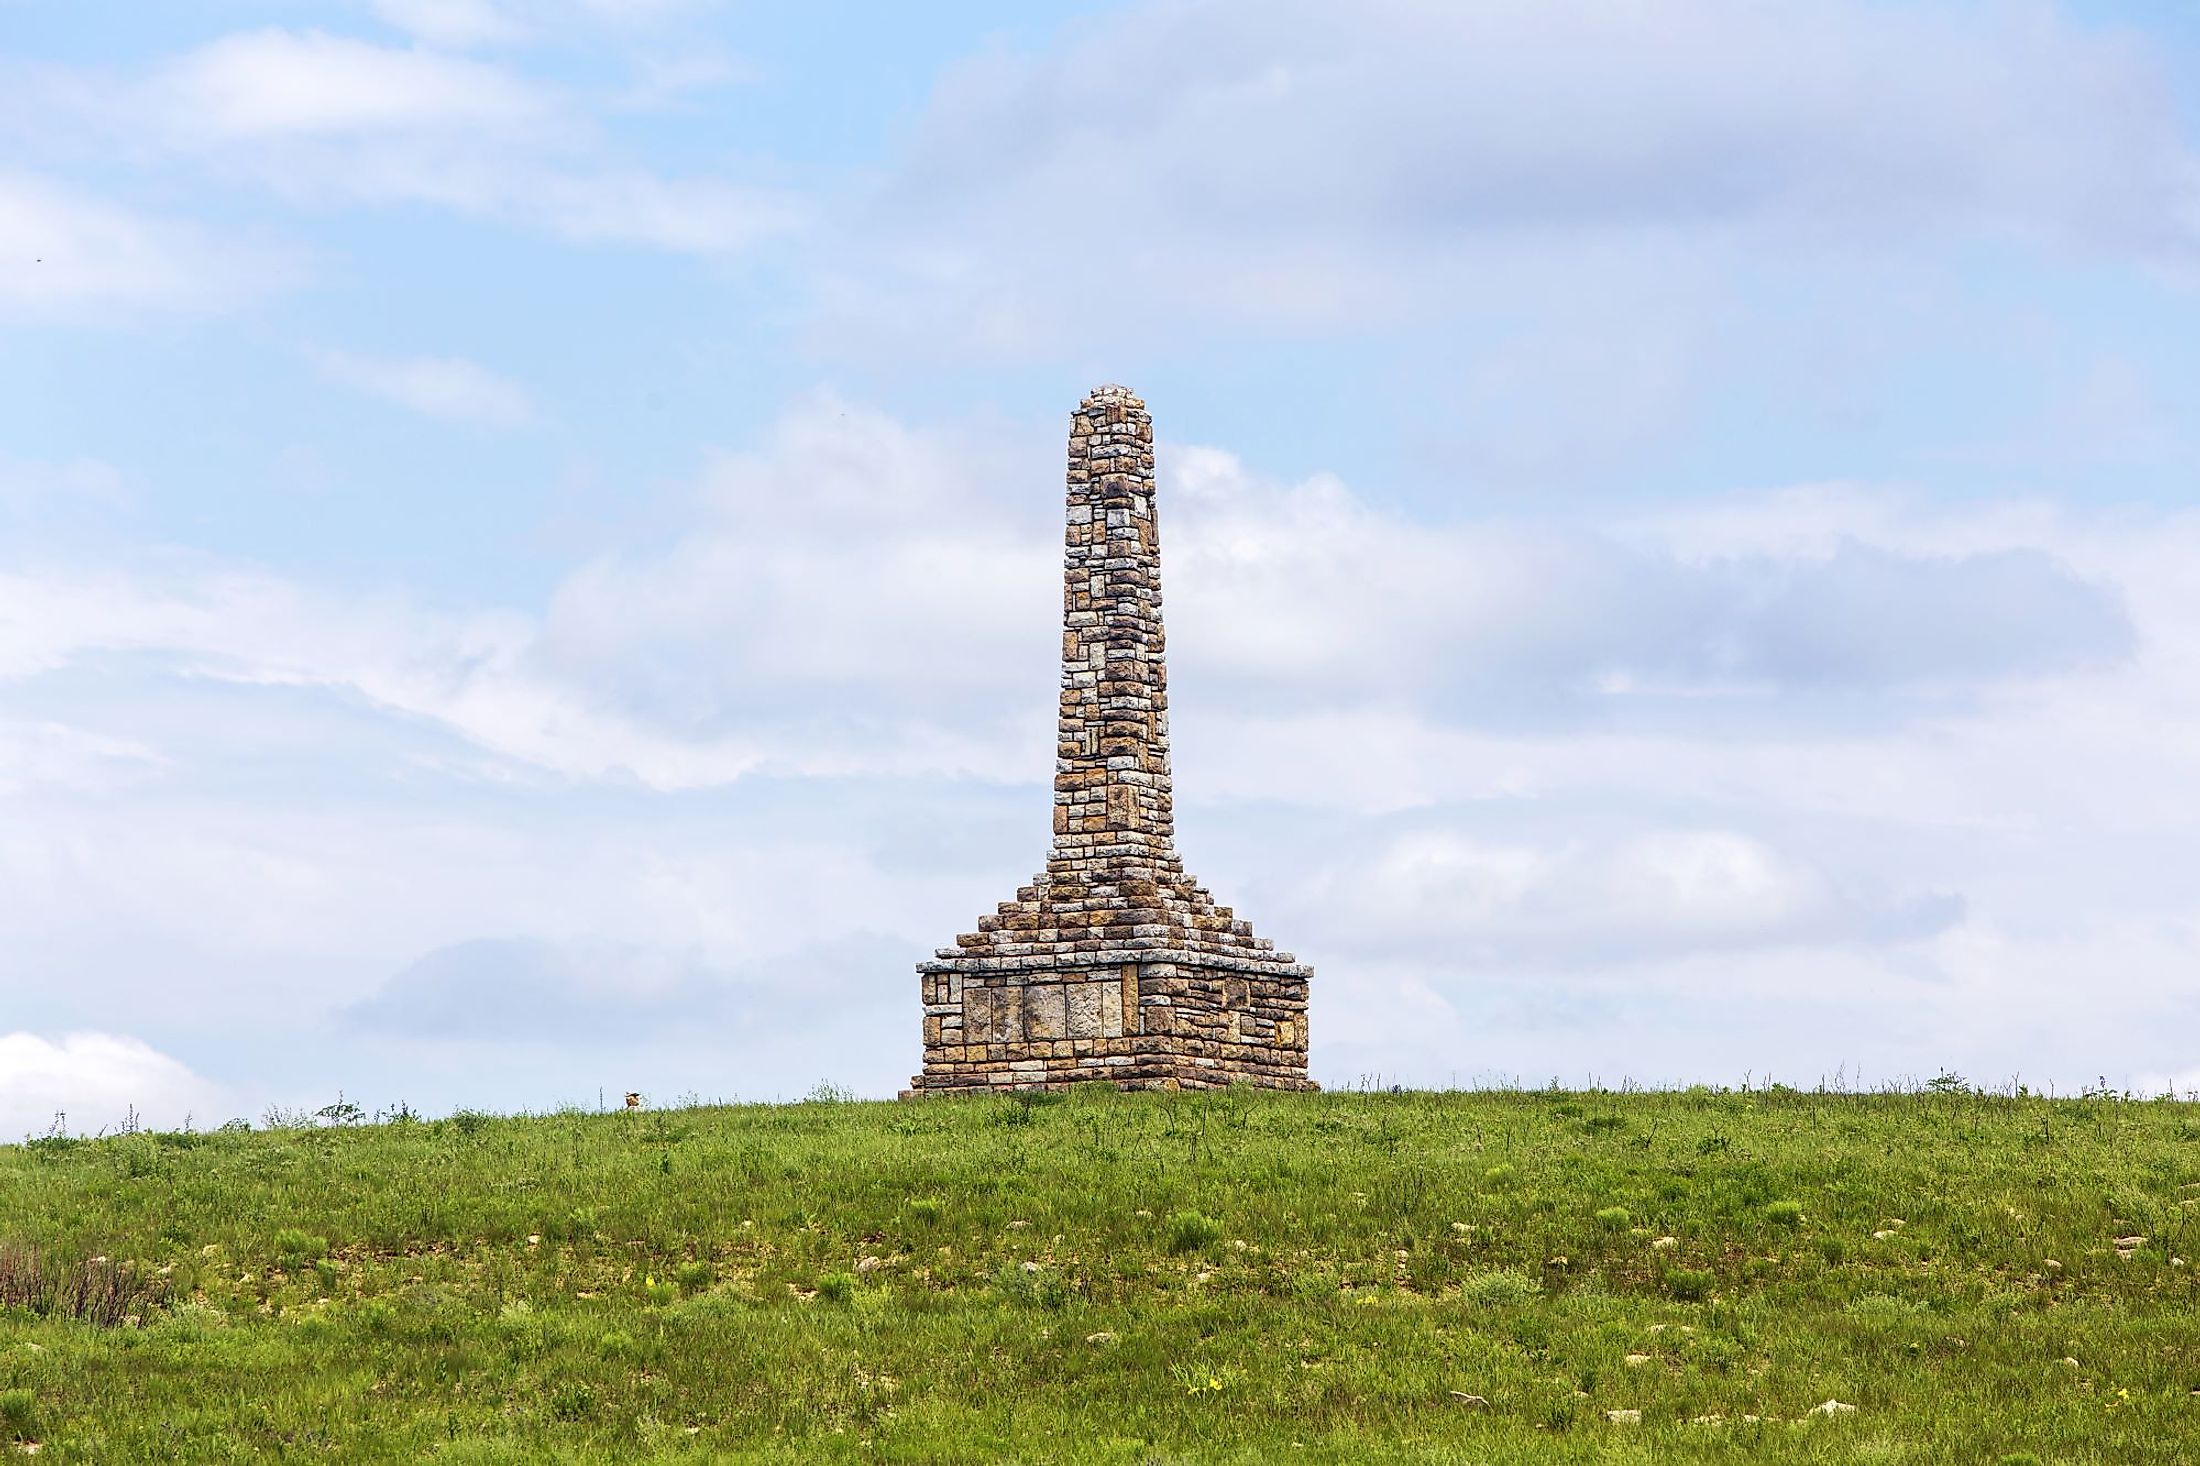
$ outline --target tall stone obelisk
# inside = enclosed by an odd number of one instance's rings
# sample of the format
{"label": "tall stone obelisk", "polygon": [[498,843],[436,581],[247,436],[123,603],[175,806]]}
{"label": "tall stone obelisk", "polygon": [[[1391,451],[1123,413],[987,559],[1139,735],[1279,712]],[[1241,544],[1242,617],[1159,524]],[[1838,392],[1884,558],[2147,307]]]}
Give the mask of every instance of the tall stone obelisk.
{"label": "tall stone obelisk", "polygon": [[1063,647],[1052,847],[1043,874],[919,969],[924,1001],[924,1067],[909,1093],[1057,1087],[1097,1078],[1127,1087],[1214,1087],[1236,1082],[1311,1090],[1306,1066],[1308,969],[1274,948],[1188,876],[1175,850],[1151,419],[1142,401],[1121,386],[1103,386],[1089,394],[1072,416],[1068,455]]}

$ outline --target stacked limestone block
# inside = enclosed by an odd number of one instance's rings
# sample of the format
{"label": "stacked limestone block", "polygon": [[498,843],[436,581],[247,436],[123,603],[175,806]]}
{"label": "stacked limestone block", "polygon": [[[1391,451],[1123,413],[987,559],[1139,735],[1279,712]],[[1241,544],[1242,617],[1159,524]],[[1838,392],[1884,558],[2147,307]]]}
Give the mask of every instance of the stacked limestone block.
{"label": "stacked limestone block", "polygon": [[1052,849],[1044,873],[920,969],[924,1004],[924,1068],[910,1093],[1058,1087],[1098,1078],[1127,1087],[1217,1087],[1241,1080],[1276,1088],[1313,1089],[1306,1066],[1308,968],[1274,947],[1188,875],[1175,851],[1151,420],[1141,400],[1119,386],[1096,388],[1073,414],[1069,440],[1063,650]]}

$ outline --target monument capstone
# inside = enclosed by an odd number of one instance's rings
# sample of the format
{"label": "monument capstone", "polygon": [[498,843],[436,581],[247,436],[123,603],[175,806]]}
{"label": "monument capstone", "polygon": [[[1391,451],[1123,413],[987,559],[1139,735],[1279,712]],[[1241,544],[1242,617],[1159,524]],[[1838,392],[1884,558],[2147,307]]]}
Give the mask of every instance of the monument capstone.
{"label": "monument capstone", "polygon": [[1044,872],[919,969],[924,1013],[924,1068],[905,1094],[1051,1088],[1099,1079],[1128,1088],[1209,1088],[1240,1082],[1306,1091],[1308,968],[1260,937],[1187,874],[1175,849],[1151,418],[1142,400],[1118,385],[1094,389],[1072,415],[1068,451],[1062,659],[1052,844]]}

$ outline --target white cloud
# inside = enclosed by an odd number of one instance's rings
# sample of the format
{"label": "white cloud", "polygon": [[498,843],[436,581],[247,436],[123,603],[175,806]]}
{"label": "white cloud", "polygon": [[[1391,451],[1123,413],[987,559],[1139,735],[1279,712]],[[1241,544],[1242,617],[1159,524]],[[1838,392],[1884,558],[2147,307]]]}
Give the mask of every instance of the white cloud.
{"label": "white cloud", "polygon": [[120,473],[108,462],[83,456],[59,464],[0,457],[0,510],[24,515],[53,505],[88,504],[119,508],[130,501]]}
{"label": "white cloud", "polygon": [[515,39],[525,33],[516,21],[496,0],[373,0],[374,11],[389,23],[433,45],[458,48]]}
{"label": "white cloud", "polygon": [[524,133],[550,125],[555,109],[549,98],[499,69],[478,62],[416,50],[396,49],[323,33],[273,29],[227,36],[165,65],[151,85],[152,103],[170,126],[213,141],[449,133]]}
{"label": "white cloud", "polygon": [[[1308,0],[1163,0],[1071,23],[1037,50],[990,49],[948,72],[936,88],[899,173],[862,226],[875,248],[846,250],[825,292],[833,340],[945,341],[980,356],[1040,350],[1064,341],[1138,343],[1191,317],[1318,331],[1473,313],[1478,325],[1608,292],[1634,313],[1681,282],[1726,294],[1753,269],[1842,264],[1939,240],[2020,239],[2190,267],[2200,258],[2200,157],[2187,140],[2163,61],[2136,37],[2084,28],[2043,7],[1871,7],[1821,0],[1771,9],[1745,0],[1677,0],[1651,8],[1571,0],[1381,0],[1347,9]],[[1095,215],[1138,221],[1133,232],[1088,227]],[[1087,309],[1097,280],[1110,282],[1105,316]],[[1650,342],[1652,371],[1668,371],[1669,345]]]}
{"label": "white cloud", "polygon": [[756,764],[759,753],[739,736],[692,737],[652,730],[530,666],[531,625],[513,614],[434,615],[394,599],[348,604],[264,574],[192,566],[163,573],[93,576],[0,573],[0,679],[37,675],[104,652],[151,654],[173,673],[249,685],[321,688],[349,692],[394,712],[434,719],[490,751],[556,772],[587,777],[625,776],[666,788],[728,781]]}
{"label": "white cloud", "polygon": [[1292,894],[1291,909],[1318,911],[1322,928],[1357,950],[1423,958],[1441,969],[1494,971],[1629,967],[1690,954],[1843,943],[1878,944],[1926,938],[1961,918],[1961,903],[1947,897],[1905,896],[1858,888],[1753,836],[1725,830],[1650,828],[1596,841],[1545,837],[1545,843],[1488,843],[1437,827],[1393,837],[1375,849],[1351,848],[1311,872]]}
{"label": "white cloud", "polygon": [[[267,188],[295,201],[318,204],[425,203],[469,214],[513,220],[574,240],[621,242],[705,255],[729,253],[798,225],[802,210],[786,194],[720,177],[671,175],[635,165],[609,145],[583,96],[535,83],[508,66],[416,47],[387,46],[322,32],[273,28],[233,34],[160,62],[136,80],[50,67],[18,74],[16,104],[6,115],[27,149],[58,150],[54,137],[66,134],[75,150],[94,140],[122,159],[171,171],[181,161],[224,181]],[[86,215],[77,227],[110,238],[110,254],[123,254],[121,225]],[[0,240],[6,239],[6,195],[0,192]]]}
{"label": "white cloud", "polygon": [[51,317],[107,316],[140,309],[209,309],[287,283],[296,271],[287,261],[251,243],[218,240],[195,225],[140,212],[35,175],[0,172],[0,316]]}
{"label": "white cloud", "polygon": [[1225,452],[1197,448],[1170,455],[1172,606],[1193,675],[1293,687],[1298,707],[1387,701],[1435,709],[1448,721],[1478,721],[1632,696],[1818,688],[1962,687],[2016,675],[2112,666],[2129,655],[2132,632],[2114,590],[2079,576],[2043,547],[2006,545],[1930,555],[1849,536],[1800,554],[1792,549],[1683,557],[1653,535],[1627,536],[1576,524],[1486,521],[1431,527],[1373,507],[1329,477],[1287,486],[1261,481]]}
{"label": "white cloud", "polygon": [[523,387],[474,362],[459,358],[423,357],[384,359],[332,351],[316,352],[315,360],[330,377],[430,417],[502,427],[522,426],[533,418],[533,407]]}
{"label": "white cloud", "polygon": [[719,0],[533,0],[524,8],[525,22],[507,0],[370,0],[376,13],[385,21],[433,45],[460,48],[537,38],[545,32],[569,31],[585,26],[630,30],[653,26],[714,7]]}
{"label": "white cloud", "polygon": [[68,1133],[83,1134],[118,1128],[132,1111],[147,1128],[179,1127],[187,1118],[202,1128],[228,1118],[220,1112],[222,1092],[181,1063],[130,1036],[83,1031],[52,1039],[26,1032],[0,1033],[0,1136],[15,1137],[45,1133],[65,1112]]}
{"label": "white cloud", "polygon": [[36,791],[111,789],[132,782],[162,765],[164,758],[143,742],[86,731],[53,721],[34,722],[0,717],[0,798]]}

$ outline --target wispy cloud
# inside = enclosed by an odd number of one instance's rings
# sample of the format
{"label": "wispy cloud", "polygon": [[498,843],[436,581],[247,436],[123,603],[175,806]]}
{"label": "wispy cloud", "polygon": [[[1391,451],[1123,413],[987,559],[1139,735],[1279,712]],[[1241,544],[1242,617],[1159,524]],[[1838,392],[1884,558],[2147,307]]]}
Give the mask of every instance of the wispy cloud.
{"label": "wispy cloud", "polygon": [[557,109],[549,95],[495,67],[480,62],[423,51],[391,48],[315,31],[264,30],[227,36],[161,66],[148,88],[148,102],[169,127],[209,141],[533,132],[548,127]]}
{"label": "wispy cloud", "polygon": [[32,175],[0,171],[0,316],[113,319],[144,309],[205,311],[290,283],[299,274],[294,262],[248,241],[224,240],[194,223],[139,211],[63,183]]}
{"label": "wispy cloud", "polygon": [[535,416],[532,402],[522,386],[468,359],[447,357],[380,358],[326,350],[313,353],[314,360],[329,377],[424,415],[447,420],[508,428],[526,424]]}
{"label": "wispy cloud", "polygon": [[374,11],[384,20],[432,45],[460,48],[515,39],[526,34],[524,27],[496,0],[372,0]]}
{"label": "wispy cloud", "polygon": [[[800,202],[780,190],[719,176],[670,174],[637,164],[609,143],[585,99],[490,61],[309,30],[271,28],[233,34],[161,61],[136,78],[50,67],[21,73],[19,90],[37,97],[12,109],[26,149],[56,150],[57,118],[75,150],[96,139],[124,161],[189,164],[224,182],[268,189],[296,202],[316,205],[418,203],[530,225],[576,241],[617,242],[701,255],[725,255],[796,227],[805,215]],[[106,289],[161,293],[165,278],[150,263],[158,257],[121,220],[79,209],[73,230],[104,244]],[[0,243],[10,239],[6,195],[0,195]]]}

